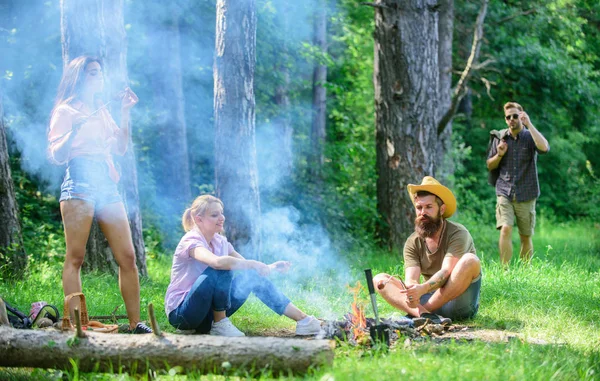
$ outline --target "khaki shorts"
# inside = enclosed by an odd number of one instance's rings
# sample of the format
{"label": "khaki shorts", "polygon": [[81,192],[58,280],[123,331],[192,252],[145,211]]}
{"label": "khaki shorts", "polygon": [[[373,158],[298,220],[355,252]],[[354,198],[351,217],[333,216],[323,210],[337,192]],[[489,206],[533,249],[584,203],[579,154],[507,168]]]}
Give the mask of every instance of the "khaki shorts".
{"label": "khaki shorts", "polygon": [[536,218],[536,213],[535,209],[536,203],[536,199],[524,202],[511,201],[507,198],[503,196],[497,196],[496,215],[497,224],[496,222],[497,229],[501,229],[502,226],[513,226],[516,218],[517,225],[519,230],[519,234],[525,236],[532,236],[534,233]]}

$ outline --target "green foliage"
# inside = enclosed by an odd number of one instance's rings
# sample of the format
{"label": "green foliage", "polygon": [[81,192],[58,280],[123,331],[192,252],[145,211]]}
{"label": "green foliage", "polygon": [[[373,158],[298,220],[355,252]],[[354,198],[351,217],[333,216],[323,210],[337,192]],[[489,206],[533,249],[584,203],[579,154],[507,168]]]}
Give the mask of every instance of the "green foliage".
{"label": "green foliage", "polygon": [[[600,217],[600,182],[593,172],[600,164],[596,153],[599,148],[600,113],[597,100],[600,95],[598,55],[598,30],[590,27],[596,20],[590,10],[598,6],[590,2],[573,0],[531,3],[492,1],[486,21],[486,42],[481,50],[484,58],[494,58],[497,62],[477,73],[472,81],[473,95],[473,111],[468,119],[454,120],[454,141],[472,148],[472,154],[466,157],[462,166],[456,173],[458,188],[470,194],[457,193],[462,204],[488,215],[490,209],[472,200],[494,198],[486,183],[485,152],[488,140],[488,130],[504,128],[502,105],[511,100],[519,102],[529,114],[534,124],[548,139],[551,149],[549,153],[538,157],[538,163],[541,193],[539,207],[561,219],[585,216],[596,218]],[[458,41],[463,40],[470,32],[468,28],[477,11],[476,4],[457,3]],[[455,49],[455,62],[463,58],[465,53]],[[492,84],[489,96],[483,80]]]}
{"label": "green foliage", "polygon": [[339,10],[328,19],[332,35],[329,44],[329,53],[333,62],[328,68],[328,81],[327,86],[328,98],[327,143],[325,149],[325,163],[322,176],[325,180],[321,183],[315,182],[309,171],[301,172],[301,181],[311,195],[318,195],[318,213],[329,231],[338,233],[347,232],[346,239],[360,241],[373,238],[378,217],[376,206],[376,188],[373,87],[372,83],[373,51],[373,40],[371,34],[374,27],[373,14],[371,9],[351,1],[343,1],[338,4]]}
{"label": "green foliage", "polygon": [[19,211],[24,247],[28,257],[29,265],[44,264],[51,266],[62,263],[64,259],[64,237],[58,201],[53,195],[40,191],[41,181],[27,175],[20,167],[20,155],[12,155],[11,160],[12,177],[15,188],[15,193]]}

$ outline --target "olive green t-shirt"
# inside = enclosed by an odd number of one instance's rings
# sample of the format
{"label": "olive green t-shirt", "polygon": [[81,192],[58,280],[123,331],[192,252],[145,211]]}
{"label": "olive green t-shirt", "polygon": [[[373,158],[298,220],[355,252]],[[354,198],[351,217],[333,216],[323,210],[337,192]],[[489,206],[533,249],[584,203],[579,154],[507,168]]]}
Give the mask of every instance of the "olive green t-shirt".
{"label": "olive green t-shirt", "polygon": [[445,257],[451,256],[460,257],[466,253],[476,254],[474,243],[470,234],[464,226],[458,223],[446,220],[446,225],[442,234],[439,246],[436,252],[432,253],[428,250],[424,239],[419,237],[417,233],[413,233],[406,241],[403,252],[405,268],[419,266],[426,281],[434,274],[441,269],[442,263]]}

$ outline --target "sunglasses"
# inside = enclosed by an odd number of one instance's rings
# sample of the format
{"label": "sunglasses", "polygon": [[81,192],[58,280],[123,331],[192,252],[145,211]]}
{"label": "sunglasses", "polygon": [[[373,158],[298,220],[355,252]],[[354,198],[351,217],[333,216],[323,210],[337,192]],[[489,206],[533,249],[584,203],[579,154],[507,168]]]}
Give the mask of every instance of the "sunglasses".
{"label": "sunglasses", "polygon": [[517,120],[519,118],[519,114],[515,113],[516,114],[506,115],[505,118],[507,121],[513,119],[513,120]]}

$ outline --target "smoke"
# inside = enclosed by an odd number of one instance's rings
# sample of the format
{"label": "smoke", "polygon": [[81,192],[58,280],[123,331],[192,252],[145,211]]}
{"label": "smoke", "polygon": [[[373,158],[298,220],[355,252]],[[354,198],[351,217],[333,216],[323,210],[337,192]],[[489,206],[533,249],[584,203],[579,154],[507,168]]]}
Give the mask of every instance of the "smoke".
{"label": "smoke", "polygon": [[309,301],[311,306],[318,309],[321,317],[333,317],[334,313],[329,300],[330,293],[327,291],[340,289],[351,282],[352,278],[349,265],[333,245],[326,230],[320,225],[316,223],[301,223],[301,214],[296,208],[289,206],[285,207],[274,207],[262,215],[263,231],[263,252],[265,257],[275,260],[283,260],[292,262],[292,267],[285,275],[285,287],[300,295],[302,299]]}
{"label": "smoke", "polygon": [[[4,110],[7,123],[11,155],[20,154],[21,168],[37,180],[44,191],[56,192],[61,181],[59,169],[49,163],[46,154],[46,129],[62,66],[60,59],[61,50],[60,39],[60,21],[58,4],[47,3],[36,6],[29,6],[21,2],[0,5],[0,90],[3,94]],[[53,33],[47,30],[55,28]]]}

